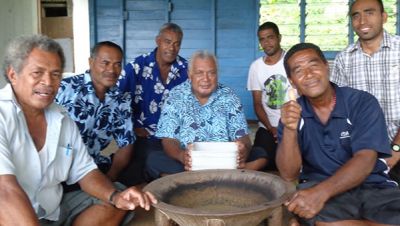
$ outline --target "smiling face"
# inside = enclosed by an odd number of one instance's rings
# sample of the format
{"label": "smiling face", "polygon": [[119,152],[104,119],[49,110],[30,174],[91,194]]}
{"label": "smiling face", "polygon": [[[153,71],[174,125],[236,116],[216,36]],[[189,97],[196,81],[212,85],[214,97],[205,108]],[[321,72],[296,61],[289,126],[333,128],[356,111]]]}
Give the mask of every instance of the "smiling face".
{"label": "smiling face", "polygon": [[305,49],[299,51],[295,53],[289,58],[287,62],[290,70],[290,79],[294,87],[303,95],[312,99],[321,97],[325,94],[328,89],[330,84],[329,79],[329,72],[328,63],[324,62],[319,56],[315,50],[311,49]]}
{"label": "smiling face", "polygon": [[175,61],[180,49],[182,37],[180,34],[170,30],[164,30],[158,37],[157,35],[156,41],[158,49],[157,50],[157,56],[156,56],[158,64],[171,64]]}
{"label": "smiling face", "polygon": [[122,69],[122,53],[116,48],[108,46],[103,46],[98,49],[98,51],[94,57],[89,59],[90,71],[91,76],[96,92],[105,92],[109,88],[114,86],[117,82]]}
{"label": "smiling face", "polygon": [[192,67],[189,72],[189,78],[192,84],[192,91],[201,104],[205,104],[212,93],[217,88],[218,80],[217,69],[216,62],[211,58],[196,58],[192,63]]}
{"label": "smiling face", "polygon": [[266,55],[271,56],[272,56],[278,53],[281,48],[280,45],[281,40],[281,36],[280,35],[275,33],[273,29],[271,28],[272,29],[268,29],[260,30],[258,33],[258,39],[260,44],[264,51]]}
{"label": "smiling face", "polygon": [[352,27],[359,37],[361,41],[368,41],[372,40],[379,39],[383,36],[383,25],[387,19],[387,13],[383,12],[377,0],[358,0],[353,4],[351,9],[350,14],[352,21]]}
{"label": "smiling face", "polygon": [[35,48],[32,51],[26,59],[23,67],[21,71],[17,73],[14,68],[10,67],[7,71],[7,75],[13,88],[15,94],[20,105],[23,110],[36,111],[42,111],[52,103],[57,92],[62,78],[62,65],[58,54],[56,53],[49,52]]}

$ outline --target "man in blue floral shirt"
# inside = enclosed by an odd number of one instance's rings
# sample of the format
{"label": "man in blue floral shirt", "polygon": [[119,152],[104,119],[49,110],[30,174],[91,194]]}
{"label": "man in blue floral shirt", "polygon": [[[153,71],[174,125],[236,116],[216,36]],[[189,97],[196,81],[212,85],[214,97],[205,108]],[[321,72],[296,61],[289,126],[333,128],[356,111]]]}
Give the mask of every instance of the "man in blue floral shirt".
{"label": "man in blue floral shirt", "polygon": [[261,149],[251,149],[251,144],[248,133],[248,129],[241,103],[239,99],[230,88],[218,83],[217,68],[217,64],[215,56],[204,51],[198,51],[192,56],[189,68],[189,80],[173,89],[170,93],[164,105],[158,125],[156,136],[162,139],[162,144],[165,151],[154,151],[149,154],[146,164],[146,169],[150,177],[154,179],[166,174],[177,173],[185,170],[190,170],[190,156],[187,151],[188,145],[194,142],[219,141],[237,141],[239,152],[239,168],[243,168],[257,170],[263,168],[266,164],[266,153]]}
{"label": "man in blue floral shirt", "polygon": [[[89,60],[90,70],[82,74],[63,79],[56,98],[56,102],[65,107],[71,118],[75,121],[79,128],[84,142],[88,148],[89,153],[94,159],[99,168],[113,181],[117,180],[126,185],[132,185],[128,178],[119,178],[124,170],[128,165],[132,155],[135,138],[133,127],[131,109],[131,98],[129,94],[123,95],[119,90],[116,84],[121,73],[123,52],[120,46],[108,41],[97,43],[92,49]],[[107,147],[114,138],[119,148],[111,157],[103,156],[100,152]]]}
{"label": "man in blue floral shirt", "polygon": [[140,159],[134,161],[138,164],[142,163],[149,152],[156,150],[162,150],[161,141],[154,136],[160,116],[161,108],[166,96],[172,88],[187,80],[187,61],[178,55],[183,36],[183,32],[177,24],[171,23],[166,23],[160,29],[155,41],[158,46],[152,52],[139,56],[125,66],[122,76],[119,83],[119,87],[122,92],[129,92],[132,97],[132,104],[135,133],[137,137],[135,144],[135,158]]}

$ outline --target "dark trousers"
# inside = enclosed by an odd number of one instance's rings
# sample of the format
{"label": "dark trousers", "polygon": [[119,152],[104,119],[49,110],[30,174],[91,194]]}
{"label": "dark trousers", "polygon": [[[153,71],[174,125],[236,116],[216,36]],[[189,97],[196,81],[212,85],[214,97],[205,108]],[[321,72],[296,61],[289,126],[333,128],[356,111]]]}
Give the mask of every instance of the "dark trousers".
{"label": "dark trousers", "polygon": [[400,185],[400,162],[399,162],[389,171],[389,175],[391,179],[395,181]]}
{"label": "dark trousers", "polygon": [[259,147],[263,149],[266,153],[268,157],[268,163],[264,170],[271,171],[276,171],[277,169],[275,160],[277,145],[275,138],[274,139],[273,134],[264,128],[263,127],[259,127],[256,133],[254,142],[253,147]]}
{"label": "dark trousers", "polygon": [[147,174],[145,172],[145,164],[149,154],[154,151],[163,151],[162,147],[161,140],[157,139],[149,139],[138,137],[134,145],[134,153],[131,162],[127,168],[121,173],[118,181],[122,183],[127,186],[131,186],[143,183],[149,180]]}

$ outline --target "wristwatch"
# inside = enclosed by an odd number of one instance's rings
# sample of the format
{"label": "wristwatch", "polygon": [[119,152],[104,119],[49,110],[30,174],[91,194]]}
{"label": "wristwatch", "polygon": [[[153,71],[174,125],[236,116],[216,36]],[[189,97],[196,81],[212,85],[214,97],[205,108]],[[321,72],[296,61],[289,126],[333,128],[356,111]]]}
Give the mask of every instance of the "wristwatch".
{"label": "wristwatch", "polygon": [[111,205],[115,206],[114,199],[115,195],[120,192],[122,191],[119,190],[114,190],[109,197],[109,200],[108,200]]}
{"label": "wristwatch", "polygon": [[395,152],[400,152],[400,145],[398,144],[392,144],[392,150]]}

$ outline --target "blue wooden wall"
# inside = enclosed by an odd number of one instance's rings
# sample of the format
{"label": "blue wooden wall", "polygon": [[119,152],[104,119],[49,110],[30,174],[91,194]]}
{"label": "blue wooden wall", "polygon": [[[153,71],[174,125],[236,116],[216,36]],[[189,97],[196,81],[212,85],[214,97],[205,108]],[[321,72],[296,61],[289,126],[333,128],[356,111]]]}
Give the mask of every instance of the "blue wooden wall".
{"label": "blue wooden wall", "polygon": [[110,40],[119,44],[125,49],[125,61],[128,62],[138,55],[151,51],[155,46],[155,37],[160,26],[166,22],[173,22],[178,24],[182,27],[184,34],[180,55],[188,59],[196,49],[206,49],[216,54],[219,62],[219,70],[220,82],[233,88],[240,97],[248,119],[256,119],[253,109],[251,93],[246,88],[248,68],[253,60],[260,55],[256,35],[258,23],[258,0],[136,0],[90,0],[91,40],[92,44],[99,41]]}

